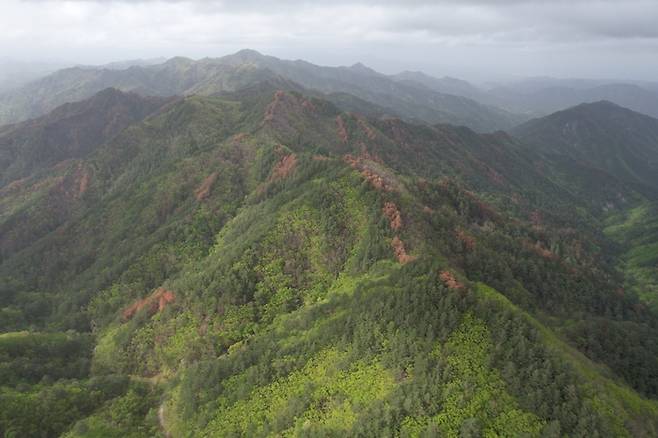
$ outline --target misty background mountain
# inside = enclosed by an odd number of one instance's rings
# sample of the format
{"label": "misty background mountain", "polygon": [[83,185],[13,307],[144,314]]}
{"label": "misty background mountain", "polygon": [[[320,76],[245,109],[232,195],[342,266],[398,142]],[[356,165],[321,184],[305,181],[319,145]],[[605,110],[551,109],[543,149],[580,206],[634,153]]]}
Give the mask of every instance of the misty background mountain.
{"label": "misty background mountain", "polygon": [[508,129],[532,117],[544,115],[582,103],[605,100],[658,118],[658,85],[653,83],[625,82],[581,79],[567,80],[536,78],[478,87],[466,81],[450,77],[436,78],[423,73],[406,71],[395,75],[384,75],[359,63],[349,67],[322,67],[301,60],[289,61],[261,54],[252,50],[243,50],[221,58],[207,58],[196,61],[186,58],[123,61],[101,66],[80,66],[60,70],[22,86],[10,86],[0,96],[0,123],[12,123],[39,116],[64,103],[86,98],[107,87],[149,95],[162,96],[200,94],[208,95],[230,91],[264,80],[283,79],[310,90],[322,92],[326,98],[347,109],[357,104],[350,95],[377,105],[381,113],[429,123],[448,123],[467,126],[482,132]]}

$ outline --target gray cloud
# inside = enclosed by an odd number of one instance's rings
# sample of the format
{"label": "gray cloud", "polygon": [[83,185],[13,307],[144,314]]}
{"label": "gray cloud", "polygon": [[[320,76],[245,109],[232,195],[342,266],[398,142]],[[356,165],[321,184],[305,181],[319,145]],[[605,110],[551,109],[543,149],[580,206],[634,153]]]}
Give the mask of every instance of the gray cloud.
{"label": "gray cloud", "polygon": [[658,3],[654,0],[529,0],[395,0],[381,1],[367,0],[322,2],[299,0],[266,1],[142,0],[4,0],[0,19],[0,50],[2,54],[23,59],[63,58],[73,62],[104,62],[125,58],[182,55],[194,57],[218,56],[247,46],[282,57],[303,58],[323,64],[349,64],[360,60],[388,72],[403,68],[424,69],[436,74],[480,74],[627,76],[649,79],[658,69]]}

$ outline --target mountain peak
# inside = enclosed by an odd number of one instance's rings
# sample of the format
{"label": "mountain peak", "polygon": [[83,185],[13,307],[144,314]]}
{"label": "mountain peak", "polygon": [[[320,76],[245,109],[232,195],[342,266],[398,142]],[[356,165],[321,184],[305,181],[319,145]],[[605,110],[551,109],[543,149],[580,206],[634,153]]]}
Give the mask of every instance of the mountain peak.
{"label": "mountain peak", "polygon": [[173,66],[186,66],[191,64],[194,63],[194,60],[184,57],[180,56],[176,56],[167,60],[164,64],[164,65]]}
{"label": "mountain peak", "polygon": [[651,117],[624,107],[608,100],[601,100],[593,102],[585,102],[580,104],[551,114],[545,117],[557,120],[570,121],[568,120],[584,117],[593,121],[604,123],[607,120],[612,120],[621,117],[636,120],[644,119],[655,120]]}
{"label": "mountain peak", "polygon": [[[616,109],[620,109],[627,110],[627,109],[611,101],[607,100],[601,100],[593,102],[585,102],[578,105],[569,109],[584,108],[588,109],[597,108]],[[566,112],[569,108],[565,110]]]}
{"label": "mountain peak", "polygon": [[358,62],[349,67],[349,69],[355,71],[370,74],[378,74],[376,71],[360,62]]}
{"label": "mountain peak", "polygon": [[255,57],[260,57],[265,56],[259,52],[258,51],[253,49],[246,48],[238,51],[233,55],[237,56],[241,56],[248,57],[248,56]]}
{"label": "mountain peak", "polygon": [[229,55],[230,57],[238,59],[243,62],[248,62],[259,61],[265,58],[265,55],[255,50],[251,49],[242,49],[232,55]]}
{"label": "mountain peak", "polygon": [[126,96],[128,93],[124,92],[117,88],[113,87],[109,87],[100,91],[91,97],[90,99],[103,99]]}
{"label": "mountain peak", "polygon": [[514,135],[543,151],[583,163],[590,167],[604,170],[624,182],[654,188],[658,187],[658,150],[658,120],[646,115],[631,110],[606,100],[585,103],[524,123],[513,130]]}

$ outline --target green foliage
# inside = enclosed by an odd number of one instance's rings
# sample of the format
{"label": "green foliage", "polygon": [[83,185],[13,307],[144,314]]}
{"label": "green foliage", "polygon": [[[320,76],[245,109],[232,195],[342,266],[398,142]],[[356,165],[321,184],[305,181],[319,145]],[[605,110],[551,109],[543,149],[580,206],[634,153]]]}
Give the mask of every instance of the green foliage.
{"label": "green foliage", "polygon": [[93,339],[89,334],[66,333],[50,333],[19,332],[0,334],[0,386],[14,386],[26,383],[36,383],[44,379],[52,381],[62,378],[66,379],[83,378],[88,375],[93,343]]}
{"label": "green foliage", "polygon": [[[478,293],[490,303],[495,303],[496,312],[488,312],[489,317],[495,315],[493,319],[503,323],[508,329],[497,333],[502,337],[503,344],[497,351],[503,375],[524,404],[546,411],[553,410],[552,416],[572,421],[582,434],[590,426],[584,420],[595,412],[601,417],[598,421],[603,422],[599,427],[603,427],[616,436],[652,436],[658,426],[654,420],[646,421],[637,418],[649,419],[658,416],[658,404],[640,397],[637,393],[609,378],[600,365],[590,360],[530,315],[522,311],[494,289],[479,282],[477,286]],[[509,333],[509,322],[505,322],[503,309],[507,309],[516,315],[520,316],[536,330],[531,339],[532,345],[546,344],[548,352],[535,351],[523,341]],[[540,372],[533,364],[528,369],[529,373],[524,375],[519,368],[510,361],[509,351],[522,353],[524,358],[533,357],[535,361],[543,361]],[[586,400],[586,405],[576,401],[578,389],[570,386],[560,387],[561,382],[565,382],[565,377],[572,372],[569,368],[573,370],[579,380],[589,382],[582,387],[580,397]],[[557,423],[553,422],[547,425],[547,429],[554,430]],[[576,424],[577,417],[573,417],[573,412],[581,412],[578,424]],[[511,349],[505,344],[517,345],[517,349]],[[521,391],[522,382],[526,382],[526,388]],[[638,427],[639,422],[644,424]]]}
{"label": "green foliage", "polygon": [[519,409],[514,399],[505,389],[505,384],[498,371],[489,368],[489,357],[492,347],[487,327],[468,313],[460,326],[441,349],[447,352],[446,364],[446,383],[443,390],[441,412],[430,418],[414,418],[403,421],[402,435],[422,436],[424,429],[437,428],[443,434],[451,436],[538,436],[544,424],[537,416]]}
{"label": "green foliage", "polygon": [[[18,244],[0,262],[0,329],[30,332],[0,335],[2,427],[22,436],[34,434],[41,414],[50,435],[89,436],[150,436],[169,432],[176,436],[425,436],[655,436],[658,415],[655,401],[642,399],[636,390],[655,397],[656,318],[631,292],[619,294],[620,276],[614,269],[614,249],[595,216],[570,193],[535,169],[532,158],[503,134],[481,136],[463,128],[416,126],[397,120],[368,121],[356,115],[340,114],[331,104],[296,93],[277,93],[267,86],[212,98],[187,97],[139,124],[130,127],[83,162],[93,173],[90,189],[61,217],[48,190],[74,167],[33,177],[44,186],[32,195],[26,187],[0,201],[0,218]],[[650,241],[628,257],[642,267],[652,262]],[[32,242],[18,231],[44,225],[44,234]],[[35,222],[18,220],[31,208],[40,212]],[[166,289],[173,298],[163,303],[149,297]],[[635,220],[610,234],[635,231]],[[401,258],[396,240],[415,258]],[[132,381],[113,378],[113,374],[132,375]],[[650,214],[633,214],[649,225]],[[347,142],[338,128],[343,120]]]}
{"label": "green foliage", "polygon": [[69,438],[118,438],[122,437],[139,438],[155,437],[161,435],[158,424],[156,409],[158,400],[158,392],[145,384],[133,384],[129,390],[123,395],[107,402],[91,416],[77,422],[64,437]]}
{"label": "green foliage", "polygon": [[[393,386],[393,377],[377,363],[354,362],[345,369],[345,355],[334,349],[320,351],[301,370],[295,371],[282,379],[278,379],[266,386],[259,387],[245,399],[232,402],[222,398],[218,399],[219,408],[211,422],[201,434],[208,435],[224,434],[228,436],[246,434],[259,436],[275,433],[288,434],[310,433],[314,430],[326,430],[345,433],[350,430],[360,410],[367,408],[373,401],[384,398]],[[241,393],[245,376],[238,375],[225,382],[224,391],[229,394]]]}
{"label": "green foliage", "polygon": [[0,388],[0,433],[7,437],[43,437],[57,436],[65,431],[77,420],[89,415],[106,401],[119,395],[126,390],[128,383],[126,378],[109,376],[107,377],[95,377],[91,379],[82,381],[60,381],[51,385],[43,383],[26,389],[22,388],[18,389]]}
{"label": "green foliage", "polygon": [[605,232],[613,239],[620,244],[623,251],[619,266],[625,275],[625,288],[637,294],[641,300],[651,306],[654,310],[658,310],[658,274],[657,270],[658,262],[658,221],[656,217],[656,207],[648,202],[644,202],[623,213],[612,214],[607,218]]}

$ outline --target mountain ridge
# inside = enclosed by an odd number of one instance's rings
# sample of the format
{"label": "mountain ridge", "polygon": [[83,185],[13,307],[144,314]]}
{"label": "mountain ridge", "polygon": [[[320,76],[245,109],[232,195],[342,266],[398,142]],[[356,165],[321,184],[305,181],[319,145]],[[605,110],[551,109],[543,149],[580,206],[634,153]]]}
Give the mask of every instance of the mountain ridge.
{"label": "mountain ridge", "polygon": [[658,120],[646,115],[638,113],[608,101],[601,101],[593,103],[584,103],[539,119],[532,120],[513,129],[512,133],[545,153],[561,154],[588,165],[605,170],[628,183],[650,187],[654,190],[658,187]]}
{"label": "mountain ridge", "polygon": [[142,97],[132,93],[125,93],[113,88],[108,88],[83,101],[64,104],[45,116],[21,123],[4,127],[1,133],[0,148],[0,170],[2,174],[0,181],[0,187],[15,179],[27,176],[39,169],[46,167],[64,159],[83,158],[97,146],[110,139],[128,126],[145,118],[166,104],[172,102],[172,98]]}
{"label": "mountain ridge", "polygon": [[101,89],[111,86],[127,91],[134,91],[148,95],[212,94],[221,91],[232,91],[260,80],[263,75],[271,77],[266,71],[300,84],[304,87],[326,93],[348,93],[386,108],[394,108],[401,115],[431,123],[442,122],[469,125],[480,132],[510,127],[519,121],[518,117],[505,111],[484,105],[469,99],[428,90],[420,90],[395,81],[368,68],[338,67],[320,67],[304,61],[288,61],[264,55],[252,50],[244,50],[221,58],[206,58],[196,61],[184,58],[173,58],[160,65],[142,66],[133,66],[125,70],[89,69],[72,68],[60,71],[15,91],[0,96],[0,121],[9,122],[39,115],[63,103],[88,97]]}

